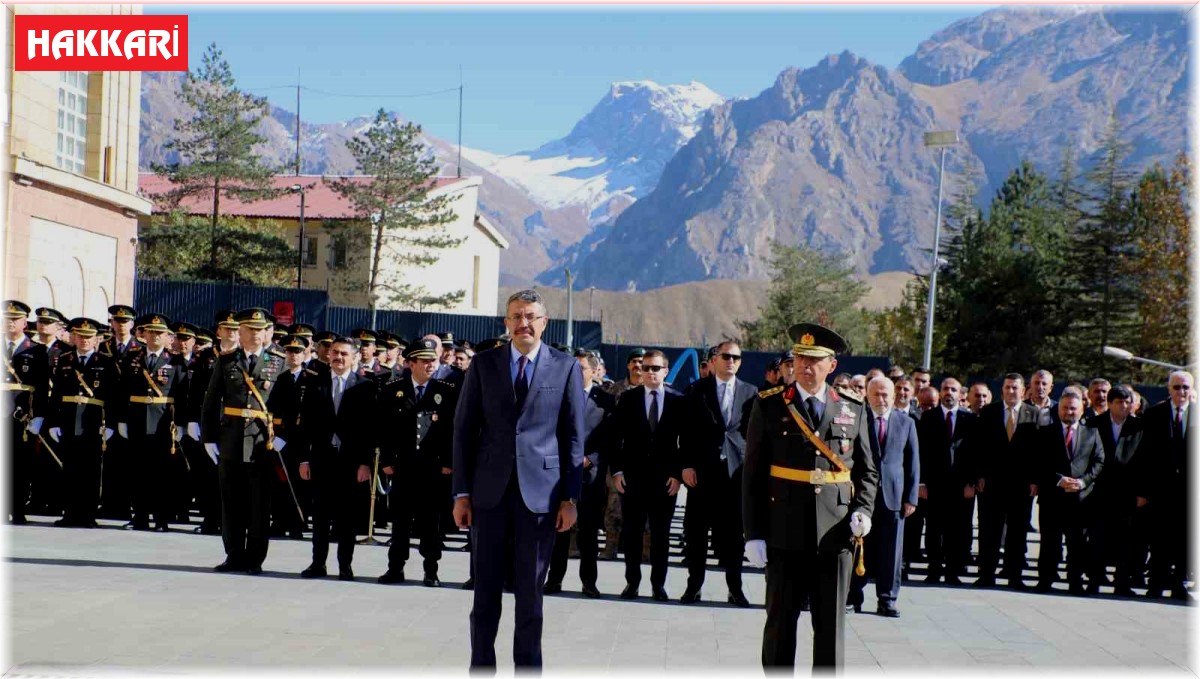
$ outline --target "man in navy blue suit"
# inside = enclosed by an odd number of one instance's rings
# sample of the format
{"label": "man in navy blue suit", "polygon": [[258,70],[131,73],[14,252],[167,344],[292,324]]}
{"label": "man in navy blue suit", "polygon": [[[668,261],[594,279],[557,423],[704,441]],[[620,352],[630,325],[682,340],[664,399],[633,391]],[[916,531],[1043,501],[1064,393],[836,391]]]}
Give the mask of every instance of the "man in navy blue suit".
{"label": "man in navy blue suit", "polygon": [[[879,476],[879,490],[872,514],[873,531],[865,538],[866,559],[875,583],[878,614],[887,617],[900,617],[895,603],[899,595],[905,521],[917,508],[920,471],[919,449],[915,422],[905,411],[895,409],[894,383],[888,378],[878,375],[867,384],[869,441]],[[857,612],[861,612],[866,577],[854,575],[847,603]]]}
{"label": "man in navy blue suit", "polygon": [[[507,301],[505,323],[511,343],[477,354],[465,377],[456,410],[453,443],[454,520],[460,528],[472,527],[474,579],[474,602],[470,616],[471,668],[496,668],[495,648],[507,554],[511,555],[512,584],[516,602],[513,656],[517,667],[541,667],[542,593],[556,531],[568,531],[576,521],[576,504],[581,494],[584,441],[584,393],[580,368],[573,358],[541,342],[548,315],[539,293],[530,289],[513,294]],[[514,549],[505,550],[510,539]]]}

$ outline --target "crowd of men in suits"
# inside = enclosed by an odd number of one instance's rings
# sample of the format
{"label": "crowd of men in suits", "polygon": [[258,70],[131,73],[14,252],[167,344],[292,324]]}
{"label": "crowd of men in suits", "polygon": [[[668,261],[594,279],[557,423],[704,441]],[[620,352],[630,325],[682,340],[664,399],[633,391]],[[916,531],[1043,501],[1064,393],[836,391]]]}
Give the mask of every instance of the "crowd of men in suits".
{"label": "crowd of men in suits", "polygon": [[[167,530],[199,514],[198,533],[222,535],[226,558],[215,570],[260,573],[271,536],[312,534],[313,558],[303,577],[324,577],[330,543],[335,543],[339,578],[353,579],[353,547],[365,528],[392,526],[387,570],[377,578],[382,584],[404,582],[410,540],[417,541],[425,586],[439,586],[438,566],[450,520],[453,426],[462,384],[476,353],[508,346],[503,337],[472,344],[444,333],[411,340],[362,328],[342,335],[298,323],[284,328],[265,309],[220,312],[211,330],[118,304],[111,307],[107,324],[38,307],[35,326],[28,329],[29,305],[6,301],[5,387],[10,428],[11,522],[23,524],[27,513],[61,514],[56,526],[95,527],[97,517],[124,520],[129,530]],[[978,569],[975,586],[1024,588],[1035,501],[1041,539],[1034,589],[1050,592],[1058,578],[1064,543],[1068,592],[1084,596],[1110,584],[1117,595],[1188,597],[1187,449],[1192,427],[1193,378],[1182,370],[1169,375],[1169,400],[1147,406],[1130,387],[1101,380],[1066,387],[1054,401],[1052,374],[1006,375],[997,401],[983,382],[965,386],[952,376],[932,385],[929,369],[834,376],[833,392],[862,405],[879,482],[864,550],[868,573],[851,581],[845,606],[861,611],[868,577],[874,580],[879,614],[896,618],[900,583],[924,560],[927,582],[961,584],[972,562]],[[612,381],[596,351],[575,350],[585,389],[583,488],[578,504],[578,530],[558,534],[543,591],[561,592],[572,547],[578,551],[582,592],[597,598],[597,559],[624,554],[626,600],[639,597],[643,561],[649,560],[651,597],[665,602],[671,524],[681,489],[687,488],[682,547],[689,576],[680,603],[700,602],[710,547],[725,575],[729,603],[744,607],[743,467],[751,406],[795,383],[793,355],[787,351],[769,366],[762,385],[739,378],[740,345],[728,340],[708,350],[699,380],[679,390],[665,383],[670,363],[662,351],[639,349],[627,354],[626,378]]]}

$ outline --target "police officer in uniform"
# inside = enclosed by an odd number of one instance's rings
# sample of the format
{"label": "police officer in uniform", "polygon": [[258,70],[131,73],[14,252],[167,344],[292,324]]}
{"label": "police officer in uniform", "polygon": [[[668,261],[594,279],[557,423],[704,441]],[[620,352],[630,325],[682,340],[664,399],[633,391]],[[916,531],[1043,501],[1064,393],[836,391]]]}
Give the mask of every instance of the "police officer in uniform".
{"label": "police officer in uniform", "polygon": [[[198,350],[191,371],[187,402],[187,436],[202,447],[201,434],[202,411],[209,384],[219,356],[237,350],[239,326],[233,310],[221,310],[216,313],[214,320],[215,325],[216,343]],[[195,480],[197,505],[202,518],[201,526],[194,531],[208,535],[221,535],[222,514],[217,455],[210,456],[206,453],[200,463],[192,466],[192,473]],[[198,343],[205,333],[199,333]]]}
{"label": "police officer in uniform", "polygon": [[243,571],[259,575],[268,550],[271,482],[275,472],[276,445],[270,399],[279,377],[284,371],[285,356],[268,349],[273,318],[262,308],[250,308],[237,313],[239,348],[219,354],[214,367],[202,409],[202,440],[210,456],[218,455],[222,514],[222,537],[227,559],[213,569],[219,572]]}
{"label": "police officer in uniform", "polygon": [[181,357],[172,354],[166,347],[166,337],[171,322],[165,315],[153,313],[138,318],[134,324],[142,329],[146,342],[144,351],[133,352],[121,377],[123,400],[118,415],[118,436],[128,441],[133,484],[132,489],[133,519],[125,528],[150,531],[149,516],[153,512],[156,530],[166,532],[175,512],[172,503],[173,496],[182,490],[174,488],[174,463],[181,453],[176,440],[176,398],[183,400],[187,367]]}
{"label": "police officer in uniform", "polygon": [[800,323],[788,329],[793,343],[796,383],[761,392],[752,409],[748,428],[743,483],[744,532],[747,539],[746,554],[753,566],[766,567],[766,620],[761,658],[765,669],[795,666],[797,625],[802,594],[807,590],[811,598],[814,668],[839,670],[844,664],[844,612],[855,552],[861,557],[861,543],[855,548],[855,540],[868,532],[879,477],[869,447],[865,410],[861,401],[832,389],[824,381],[837,366],[836,355],[847,350],[847,342],[835,332],[816,324]]}
{"label": "police officer in uniform", "polygon": [[405,564],[409,555],[410,535],[415,534],[420,541],[419,551],[423,559],[424,572],[423,585],[431,587],[439,587],[438,564],[442,555],[442,532],[440,524],[444,501],[449,496],[444,489],[444,480],[451,472],[453,421],[457,392],[452,385],[432,378],[437,369],[440,349],[439,343],[431,339],[421,339],[409,346],[403,356],[410,369],[405,378],[393,381],[381,390],[378,403],[379,421],[385,423],[390,436],[380,436],[382,472],[394,480],[388,503],[393,534],[388,556],[388,570],[377,580],[384,584],[403,582]]}
{"label": "police officer in uniform", "polygon": [[35,457],[36,438],[43,424],[48,395],[50,370],[47,358],[47,348],[34,342],[25,335],[29,306],[17,300],[4,301],[5,333],[3,348],[4,377],[0,382],[5,393],[3,410],[9,417],[9,440],[11,445],[10,490],[10,515],[13,524],[26,524],[25,509]]}
{"label": "police officer in uniform", "polygon": [[69,323],[74,349],[60,355],[53,371],[53,402],[49,409],[47,423],[52,442],[62,442],[56,448],[64,464],[64,478],[66,505],[63,518],[55,522],[56,526],[96,528],[97,505],[102,496],[101,483],[104,450],[114,433],[115,422],[108,417],[107,410],[120,394],[118,369],[115,360],[97,350],[99,322],[80,316]]}

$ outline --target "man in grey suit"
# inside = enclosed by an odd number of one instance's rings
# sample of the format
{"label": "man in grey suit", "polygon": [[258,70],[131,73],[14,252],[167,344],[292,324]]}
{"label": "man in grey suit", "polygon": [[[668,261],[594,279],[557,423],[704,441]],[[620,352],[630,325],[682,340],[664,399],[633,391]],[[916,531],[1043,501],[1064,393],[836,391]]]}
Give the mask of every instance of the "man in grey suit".
{"label": "man in grey suit", "polygon": [[[873,530],[864,540],[867,565],[875,583],[878,614],[887,617],[900,617],[895,603],[899,595],[905,521],[917,508],[920,460],[915,421],[904,411],[895,409],[894,386],[889,378],[880,376],[872,379],[867,386],[869,438],[874,460],[879,472],[879,491],[872,515]],[[855,575],[852,579],[847,606],[860,613],[866,577]]]}
{"label": "man in grey suit", "polygon": [[753,401],[758,392],[754,386],[735,377],[741,364],[741,348],[736,342],[726,341],[717,345],[710,359],[711,374],[689,386],[686,393],[691,421],[684,431],[682,450],[682,481],[688,488],[687,508],[684,521],[685,546],[689,573],[687,587],[680,600],[687,605],[699,601],[706,570],[710,527],[718,562],[725,569],[729,603],[745,608],[750,605],[742,590],[742,569],[744,542],[742,533],[741,490],[745,441],[740,427],[746,404]]}
{"label": "man in grey suit", "polygon": [[505,325],[512,342],[477,354],[465,376],[456,410],[453,443],[454,520],[460,528],[472,527],[474,579],[474,605],[470,616],[471,668],[496,668],[494,645],[501,613],[501,597],[506,567],[511,565],[515,601],[514,662],[519,667],[541,667],[542,593],[556,531],[568,531],[576,521],[576,505],[581,493],[584,428],[584,395],[581,371],[575,359],[541,342],[548,315],[539,293],[530,289],[513,294],[506,303]]}

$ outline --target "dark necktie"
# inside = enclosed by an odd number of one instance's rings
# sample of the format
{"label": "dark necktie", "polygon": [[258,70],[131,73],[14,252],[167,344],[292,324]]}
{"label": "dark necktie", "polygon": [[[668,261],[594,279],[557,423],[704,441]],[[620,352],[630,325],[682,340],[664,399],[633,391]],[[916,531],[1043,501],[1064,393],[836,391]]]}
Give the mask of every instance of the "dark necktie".
{"label": "dark necktie", "polygon": [[423,396],[426,386],[424,385],[417,385],[416,403],[420,403],[423,398]]}
{"label": "dark necktie", "polygon": [[1182,421],[1182,409],[1177,407],[1175,409],[1175,417],[1173,421],[1172,432],[1172,437],[1177,440],[1182,440],[1183,436]]}
{"label": "dark necktie", "polygon": [[1074,427],[1068,427],[1066,432],[1065,443],[1066,451],[1069,459],[1073,459]]}
{"label": "dark necktie", "polygon": [[805,401],[809,416],[814,426],[819,426],[821,418],[820,405],[821,405],[818,399],[814,396],[810,396]]}
{"label": "dark necktie", "polygon": [[648,423],[652,434],[656,432],[659,416],[659,411],[657,393],[656,389],[650,392],[651,398],[651,402],[648,415]]}
{"label": "dark necktie", "polygon": [[257,354],[248,354],[247,358],[248,374],[253,375],[256,365]]}
{"label": "dark necktie", "polygon": [[886,421],[882,416],[878,420],[879,425],[878,428],[878,437],[880,449],[882,451],[884,447],[886,439]]}
{"label": "dark necktie", "polygon": [[954,425],[954,421],[953,417],[954,411],[952,410],[946,412],[946,432],[948,441],[953,441]]}
{"label": "dark necktie", "polygon": [[8,350],[7,355],[10,360],[12,359],[15,353],[16,343],[10,341],[8,344]]}
{"label": "dark necktie", "polygon": [[526,367],[528,363],[528,358],[522,354],[518,360],[518,366],[516,378],[514,385],[514,391],[517,403],[519,409],[523,407],[529,388],[526,372]]}

